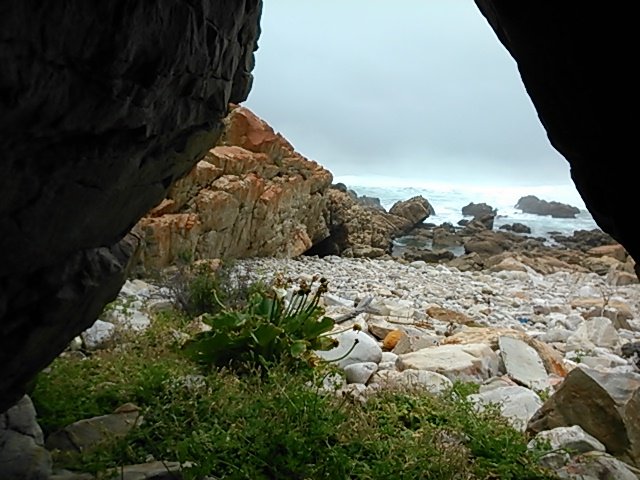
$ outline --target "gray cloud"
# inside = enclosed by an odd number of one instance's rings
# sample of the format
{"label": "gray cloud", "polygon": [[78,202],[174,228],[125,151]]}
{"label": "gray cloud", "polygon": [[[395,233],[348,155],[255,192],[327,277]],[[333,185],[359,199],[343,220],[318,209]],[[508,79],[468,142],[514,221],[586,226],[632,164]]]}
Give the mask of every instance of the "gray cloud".
{"label": "gray cloud", "polygon": [[525,184],[570,184],[567,163],[550,145],[519,77],[516,64],[499,42],[472,0],[406,0],[394,3],[380,0],[271,0],[265,2],[262,23],[263,30],[257,54],[254,86],[246,105],[285,135],[301,153],[324,165],[337,175],[368,173],[418,177],[424,180]]}

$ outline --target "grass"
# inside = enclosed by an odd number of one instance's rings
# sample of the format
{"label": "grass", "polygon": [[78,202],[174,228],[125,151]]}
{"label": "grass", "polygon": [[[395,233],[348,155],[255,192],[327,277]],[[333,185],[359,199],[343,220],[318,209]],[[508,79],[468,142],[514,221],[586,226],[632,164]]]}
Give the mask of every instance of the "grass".
{"label": "grass", "polygon": [[464,398],[475,387],[461,384],[441,398],[417,392],[385,392],[372,397],[365,405],[333,395],[319,394],[317,388],[326,372],[321,369],[292,371],[276,364],[266,374],[251,371],[241,375],[225,369],[202,370],[179,351],[181,334],[188,328],[188,321],[176,312],[159,316],[147,332],[121,340],[116,348],[97,352],[84,359],[60,357],[39,378],[32,396],[46,434],[74,421],[111,412],[123,403],[134,402],[141,408],[145,421],[125,438],[89,452],[55,457],[57,466],[97,474],[118,466],[144,462],[151,459],[182,462],[184,479],[214,478],[235,479],[506,479],[550,479],[554,477],[537,466],[533,454],[526,449],[527,437],[511,428],[492,410],[477,414]]}

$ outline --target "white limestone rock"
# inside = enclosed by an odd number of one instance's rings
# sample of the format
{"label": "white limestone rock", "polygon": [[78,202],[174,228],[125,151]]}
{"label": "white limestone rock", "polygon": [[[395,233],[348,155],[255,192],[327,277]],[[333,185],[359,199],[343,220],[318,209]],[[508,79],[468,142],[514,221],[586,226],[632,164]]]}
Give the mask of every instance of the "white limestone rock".
{"label": "white limestone rock", "polygon": [[479,410],[483,410],[487,405],[498,405],[502,416],[506,418],[515,429],[523,432],[526,430],[527,424],[543,403],[539,396],[530,389],[520,386],[512,386],[493,389],[476,394],[472,394],[467,397]]}
{"label": "white limestone rock", "polygon": [[338,342],[338,346],[330,350],[322,351],[315,351],[315,354],[326,361],[335,362],[339,367],[344,369],[347,366],[355,363],[372,362],[377,364],[381,361],[382,355],[382,349],[373,337],[363,331],[353,330],[349,330],[338,334],[334,337]]}

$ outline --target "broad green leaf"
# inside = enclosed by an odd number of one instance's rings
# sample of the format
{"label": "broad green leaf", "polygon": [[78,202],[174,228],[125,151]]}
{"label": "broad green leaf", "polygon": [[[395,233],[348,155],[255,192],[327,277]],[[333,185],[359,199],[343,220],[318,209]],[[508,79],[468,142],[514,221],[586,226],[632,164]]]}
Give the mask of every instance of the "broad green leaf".
{"label": "broad green leaf", "polygon": [[264,296],[260,296],[260,301],[256,303],[254,311],[255,314],[260,316],[264,318],[269,318],[272,313],[272,309],[277,307],[278,301]]}
{"label": "broad green leaf", "polygon": [[302,356],[307,350],[307,344],[308,343],[303,340],[298,340],[293,342],[290,348],[291,355],[295,358],[298,358]]}
{"label": "broad green leaf", "polygon": [[224,312],[214,315],[207,315],[207,317],[204,321],[209,325],[215,329],[223,330],[228,329],[232,329],[237,328],[243,325],[246,321],[246,315],[240,312]]}
{"label": "broad green leaf", "polygon": [[282,333],[281,329],[271,324],[262,324],[256,329],[252,332],[252,336],[260,346],[265,347],[271,343]]}
{"label": "broad green leaf", "polygon": [[206,335],[199,336],[185,345],[184,350],[188,356],[201,363],[208,364],[212,364],[217,363],[218,359],[227,351],[231,348],[234,342],[230,336],[224,332],[205,332]]}
{"label": "broad green leaf", "polygon": [[312,339],[320,335],[331,331],[335,324],[335,322],[332,318],[328,317],[324,317],[319,320],[309,320],[304,324],[303,329],[303,334],[304,338],[308,339]]}

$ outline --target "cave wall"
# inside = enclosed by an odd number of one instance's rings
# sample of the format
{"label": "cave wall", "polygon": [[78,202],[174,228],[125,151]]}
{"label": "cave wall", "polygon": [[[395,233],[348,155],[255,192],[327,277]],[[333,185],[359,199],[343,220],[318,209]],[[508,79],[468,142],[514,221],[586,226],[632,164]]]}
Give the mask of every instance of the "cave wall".
{"label": "cave wall", "polygon": [[186,174],[218,140],[229,102],[241,103],[250,92],[262,3],[258,0],[112,0],[107,2],[7,0],[0,3],[0,412],[20,398],[30,379],[64,349],[70,339],[92,324],[104,305],[115,297],[125,279],[139,240],[126,232],[149,210],[163,198],[174,181]]}
{"label": "cave wall", "polygon": [[630,23],[633,16],[599,2],[585,2],[571,1],[555,2],[495,0],[474,0],[480,10],[516,62],[523,82],[552,144],[569,162],[572,178],[587,207],[601,229],[619,241],[632,256],[636,263],[640,263],[640,242],[633,219],[637,194],[637,179],[632,172],[635,147],[629,111],[635,103],[637,86],[631,84],[637,75],[631,73],[633,57],[631,34],[635,29]]}

